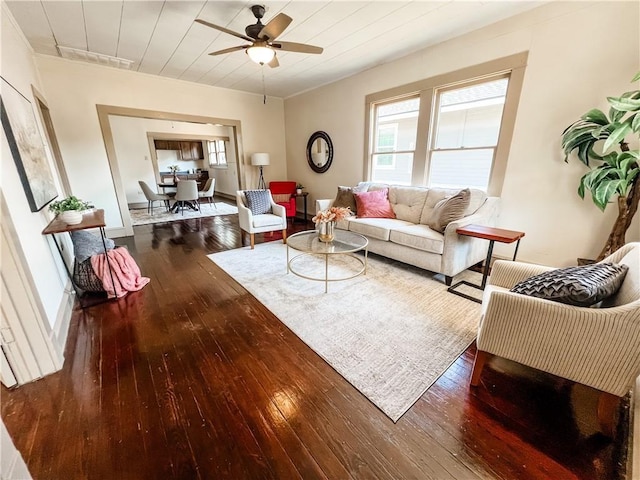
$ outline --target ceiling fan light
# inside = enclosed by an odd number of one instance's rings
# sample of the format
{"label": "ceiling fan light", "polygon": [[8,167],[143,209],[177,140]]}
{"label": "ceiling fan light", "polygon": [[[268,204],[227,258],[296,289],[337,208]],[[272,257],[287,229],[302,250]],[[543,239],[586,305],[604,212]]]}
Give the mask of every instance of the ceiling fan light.
{"label": "ceiling fan light", "polygon": [[252,61],[259,64],[267,64],[274,58],[275,52],[272,48],[264,46],[252,46],[247,49],[246,52]]}

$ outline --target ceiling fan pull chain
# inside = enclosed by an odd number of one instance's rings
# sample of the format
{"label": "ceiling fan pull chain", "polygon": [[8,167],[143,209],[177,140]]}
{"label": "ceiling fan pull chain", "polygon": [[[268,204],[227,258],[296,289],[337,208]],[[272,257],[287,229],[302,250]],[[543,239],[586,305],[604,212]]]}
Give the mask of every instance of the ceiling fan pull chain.
{"label": "ceiling fan pull chain", "polygon": [[261,65],[262,82],[263,90],[263,104],[266,104],[266,91],[264,73],[264,65]]}

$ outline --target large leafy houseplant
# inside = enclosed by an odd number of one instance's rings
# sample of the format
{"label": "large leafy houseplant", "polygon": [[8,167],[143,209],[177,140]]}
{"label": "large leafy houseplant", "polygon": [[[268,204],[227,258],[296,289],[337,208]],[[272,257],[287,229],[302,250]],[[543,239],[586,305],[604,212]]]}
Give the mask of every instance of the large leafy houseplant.
{"label": "large leafy houseplant", "polygon": [[[580,179],[578,194],[584,199],[586,189],[590,191],[593,202],[603,212],[607,205],[615,199],[618,207],[618,215],[605,245],[598,257],[598,261],[612,253],[625,244],[625,235],[637,210],[640,197],[640,149],[631,150],[625,138],[634,135],[636,139],[640,130],[640,90],[633,90],[616,97],[606,97],[610,106],[608,115],[598,109],[591,109],[563,131],[562,138],[562,146],[566,163],[571,153],[575,151],[577,158],[591,169]],[[640,71],[634,77],[632,82],[640,81]]]}

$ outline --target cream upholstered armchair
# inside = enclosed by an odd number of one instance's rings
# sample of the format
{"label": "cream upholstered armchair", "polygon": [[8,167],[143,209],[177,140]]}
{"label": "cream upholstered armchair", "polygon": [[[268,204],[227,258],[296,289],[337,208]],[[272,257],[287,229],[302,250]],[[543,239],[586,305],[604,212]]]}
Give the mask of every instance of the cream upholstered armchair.
{"label": "cream upholstered armchair", "polygon": [[612,434],[613,420],[620,397],[625,396],[633,386],[636,378],[640,373],[640,242],[627,244],[601,262],[628,265],[628,270],[621,287],[615,295],[607,299],[597,308],[580,307],[510,292],[516,283],[553,268],[516,262],[498,261],[493,266],[489,284],[484,293],[481,319],[477,337],[477,353],[471,380],[471,386],[478,386],[484,364],[493,354],[600,390],[598,415],[603,433]]}
{"label": "cream upholstered armchair", "polygon": [[[249,233],[251,249],[255,247],[255,234],[260,233],[281,230],[283,237],[283,243],[286,243],[286,230],[287,226],[286,209],[282,206],[275,203],[269,190],[256,190],[252,191],[238,190],[236,193],[236,200],[238,209],[239,221],[240,227],[242,231]],[[261,209],[259,205],[252,205],[247,196],[247,192],[267,192],[262,194],[267,196],[266,204]]]}

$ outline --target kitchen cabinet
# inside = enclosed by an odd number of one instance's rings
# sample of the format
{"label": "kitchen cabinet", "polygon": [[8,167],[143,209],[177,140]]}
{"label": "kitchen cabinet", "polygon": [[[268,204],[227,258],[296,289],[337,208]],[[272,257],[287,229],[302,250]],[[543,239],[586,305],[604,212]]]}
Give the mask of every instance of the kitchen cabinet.
{"label": "kitchen cabinet", "polygon": [[180,141],[180,149],[182,156],[182,160],[199,160],[204,158],[203,151],[202,142],[198,141]]}
{"label": "kitchen cabinet", "polygon": [[187,161],[200,160],[204,159],[204,153],[202,141],[184,140],[159,140],[154,140],[154,145],[156,150],[176,150],[181,152],[181,159]]}

